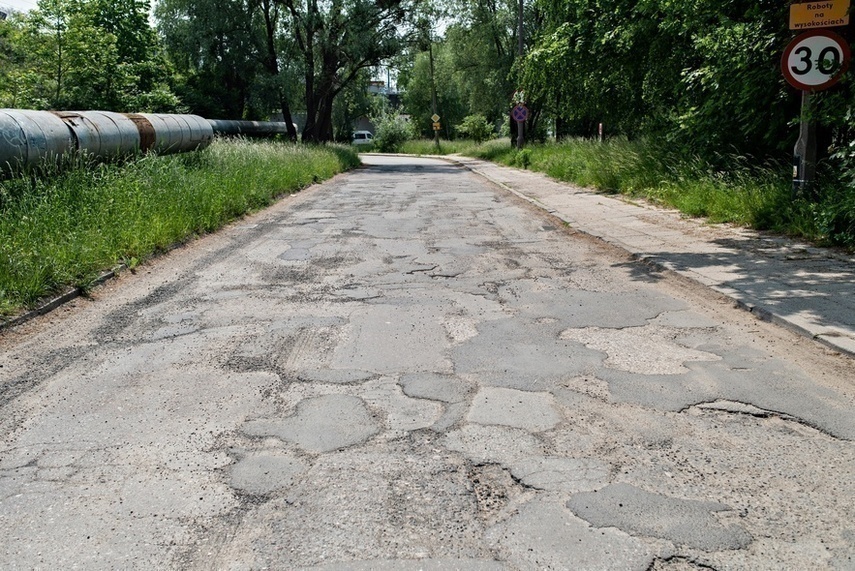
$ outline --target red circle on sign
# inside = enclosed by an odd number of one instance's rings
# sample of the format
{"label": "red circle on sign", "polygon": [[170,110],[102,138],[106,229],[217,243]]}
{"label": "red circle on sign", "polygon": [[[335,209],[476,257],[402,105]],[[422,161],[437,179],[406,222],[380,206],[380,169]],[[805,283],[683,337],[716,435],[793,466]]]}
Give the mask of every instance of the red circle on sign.
{"label": "red circle on sign", "polygon": [[527,120],[528,110],[524,105],[516,105],[512,111],[512,115],[515,121],[519,122],[523,122]]}
{"label": "red circle on sign", "polygon": [[[785,78],[789,84],[798,89],[805,91],[819,91],[829,88],[838,82],[842,75],[848,68],[851,57],[850,49],[846,40],[836,33],[829,30],[812,30],[799,35],[790,42],[785,49],[781,61],[781,68]],[[832,75],[822,70],[822,62],[820,57],[830,56],[837,61]]]}

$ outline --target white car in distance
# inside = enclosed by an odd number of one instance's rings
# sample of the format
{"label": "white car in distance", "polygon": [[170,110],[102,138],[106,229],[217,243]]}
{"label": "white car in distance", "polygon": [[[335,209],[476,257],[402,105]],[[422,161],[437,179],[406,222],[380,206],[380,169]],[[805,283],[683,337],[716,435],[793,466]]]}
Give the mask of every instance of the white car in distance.
{"label": "white car in distance", "polygon": [[374,135],[369,131],[355,131],[352,135],[352,145],[372,145],[374,141]]}

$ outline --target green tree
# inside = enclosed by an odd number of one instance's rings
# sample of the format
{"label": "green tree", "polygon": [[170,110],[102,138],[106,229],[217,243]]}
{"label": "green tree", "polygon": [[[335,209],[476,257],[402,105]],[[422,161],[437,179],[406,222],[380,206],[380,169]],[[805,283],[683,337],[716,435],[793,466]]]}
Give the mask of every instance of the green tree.
{"label": "green tree", "polygon": [[[482,114],[491,122],[509,121],[510,99],[517,86],[513,66],[517,58],[518,44],[518,27],[517,22],[519,2],[512,0],[467,0],[458,4],[459,19],[447,29],[446,38],[450,52],[454,55],[455,76],[467,110],[463,115]],[[526,13],[525,22],[533,27],[535,19],[529,9]]]}
{"label": "green tree", "polygon": [[[510,121],[510,98],[516,87],[514,64],[517,59],[518,33],[517,19],[519,2],[510,0],[458,0],[454,2],[442,2],[436,9],[439,14],[452,15],[443,37],[434,42],[435,77],[438,112],[447,130],[459,123],[468,115],[481,114],[492,124]],[[427,49],[422,41],[399,66],[403,69],[398,83],[404,92],[405,109],[416,119],[417,125],[424,135],[430,132],[430,75]],[[538,25],[537,12],[529,1],[526,5],[526,38]],[[428,21],[435,22],[439,17],[427,15]]]}
{"label": "green tree", "polygon": [[[174,65],[180,78],[176,90],[183,103],[193,112],[209,118],[236,119],[251,119],[266,118],[255,103],[258,98],[254,92],[258,87],[263,70],[263,53],[259,51],[259,45],[265,41],[258,26],[254,25],[253,3],[242,0],[162,0],[156,4],[155,13],[158,27],[170,59]],[[271,103],[266,110],[268,114],[275,106]]]}
{"label": "green tree", "polygon": [[374,96],[368,91],[370,76],[369,70],[363,70],[356,79],[343,89],[335,101],[333,112],[334,140],[342,142],[350,142],[354,124],[360,117],[369,116],[374,108]]}
{"label": "green tree", "polygon": [[495,132],[494,126],[489,123],[483,115],[478,114],[465,117],[462,123],[456,129],[465,136],[479,143],[489,139]]}
{"label": "green tree", "polygon": [[[429,52],[425,51],[416,54],[409,67],[402,70],[399,76],[399,85],[403,91],[402,101],[407,113],[411,116],[414,128],[424,137],[432,136],[432,80],[430,70]],[[445,128],[445,136],[450,139],[453,134],[452,126],[462,121],[468,110],[455,73],[454,56],[444,43],[437,43],[433,45],[434,67],[433,81],[436,89],[437,113],[441,118],[441,123]]]}
{"label": "green tree", "polygon": [[300,57],[303,73],[304,101],[306,113],[306,123],[301,136],[306,141],[327,141],[333,138],[333,106],[335,99],[346,87],[357,79],[361,71],[374,67],[398,53],[402,45],[401,29],[405,29],[407,11],[411,0],[335,0],[331,2],[280,0],[289,12],[291,31]]}
{"label": "green tree", "polygon": [[99,50],[95,55],[100,59],[110,59],[110,40],[95,33],[95,29],[83,16],[80,3],[75,0],[40,0],[37,9],[29,13],[22,23],[21,46],[26,55],[27,80],[23,87],[21,104],[40,108],[64,109],[74,102],[71,93],[75,87],[74,74],[85,74],[87,39],[106,45],[95,46]]}
{"label": "green tree", "polygon": [[[144,2],[125,0],[40,0],[37,9],[12,19],[4,28],[5,53],[7,58],[0,82],[3,99],[14,106],[41,109],[101,109],[119,111],[172,110],[178,102],[168,85],[169,73],[159,51],[157,39],[147,21],[148,5]],[[145,39],[136,42],[136,50],[131,40],[140,37]]]}
{"label": "green tree", "polygon": [[284,80],[289,74],[283,73],[279,57],[281,42],[278,41],[279,35],[281,11],[279,5],[270,0],[260,0],[260,9],[264,23],[264,34],[263,63],[267,76],[267,85],[282,114],[283,119],[286,123],[289,137],[292,141],[296,140],[297,134],[292,119],[289,92],[287,84]]}
{"label": "green tree", "polygon": [[23,26],[21,14],[15,12],[5,19],[0,20],[0,107],[13,108],[22,107],[22,94],[26,91],[26,87],[30,82],[28,78],[28,71],[25,65],[26,57],[21,38]]}
{"label": "green tree", "polygon": [[105,70],[101,78],[94,78],[90,85],[106,99],[106,108],[131,108],[141,111],[176,111],[179,101],[172,91],[174,71],[167,58],[163,47],[155,30],[149,23],[151,4],[149,0],[87,0],[84,5],[87,17],[100,34],[111,36],[114,40],[116,70]]}
{"label": "green tree", "polygon": [[522,68],[523,86],[557,118],[560,133],[589,136],[596,132],[596,123],[604,122],[609,133],[630,136],[653,135],[678,144],[683,149],[710,154],[735,151],[763,154],[782,150],[793,143],[786,124],[794,118],[795,109],[778,70],[779,56],[790,34],[786,28],[786,5],[768,0],[734,0],[720,5],[694,0],[537,0],[545,22]]}
{"label": "green tree", "polygon": [[403,144],[415,136],[411,123],[389,106],[385,98],[378,97],[375,102],[377,109],[372,117],[372,121],[376,127],[374,142],[375,147],[381,152],[398,152]]}
{"label": "green tree", "polygon": [[274,111],[280,112],[288,126],[290,139],[296,139],[296,131],[292,125],[292,108],[296,95],[295,85],[299,69],[295,63],[293,41],[287,36],[288,14],[280,3],[270,0],[164,0],[158,3],[155,13],[170,56],[182,77],[179,93],[190,109],[201,115],[214,118],[267,120]]}

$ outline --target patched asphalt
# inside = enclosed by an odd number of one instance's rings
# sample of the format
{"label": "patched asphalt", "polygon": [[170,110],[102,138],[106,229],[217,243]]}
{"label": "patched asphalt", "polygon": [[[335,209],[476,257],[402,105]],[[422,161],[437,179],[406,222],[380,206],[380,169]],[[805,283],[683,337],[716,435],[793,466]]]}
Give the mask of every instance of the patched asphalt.
{"label": "patched asphalt", "polygon": [[0,339],[0,435],[0,552],[7,567],[114,569],[655,569],[850,569],[855,555],[855,402],[850,359],[735,308],[732,300],[603,243],[456,165],[433,159],[366,157],[367,168],[335,178],[123,276],[52,314],[5,332]]}

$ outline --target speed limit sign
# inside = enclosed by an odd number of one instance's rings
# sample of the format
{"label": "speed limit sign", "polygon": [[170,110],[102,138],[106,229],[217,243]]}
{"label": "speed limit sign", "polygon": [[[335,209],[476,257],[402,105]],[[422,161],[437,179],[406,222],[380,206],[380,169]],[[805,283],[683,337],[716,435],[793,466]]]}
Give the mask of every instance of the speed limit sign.
{"label": "speed limit sign", "polygon": [[848,67],[851,57],[850,48],[845,39],[832,31],[820,29],[806,32],[793,39],[785,49],[781,61],[782,71],[786,79],[793,87],[805,91],[819,91],[829,88],[837,82]]}

